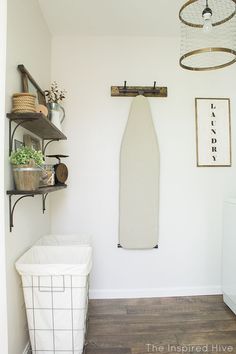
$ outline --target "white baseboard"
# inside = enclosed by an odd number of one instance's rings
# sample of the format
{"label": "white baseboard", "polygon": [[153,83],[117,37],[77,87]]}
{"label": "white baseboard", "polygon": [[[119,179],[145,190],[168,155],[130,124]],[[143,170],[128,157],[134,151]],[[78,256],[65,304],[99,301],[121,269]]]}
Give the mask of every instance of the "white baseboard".
{"label": "white baseboard", "polygon": [[213,295],[217,295],[222,294],[221,286],[212,286],[210,287],[195,287],[187,288],[189,287],[175,288],[169,288],[135,289],[91,289],[89,293],[91,299],[108,299],[131,298],[143,298],[164,297],[187,296]]}
{"label": "white baseboard", "polygon": [[224,294],[223,295],[224,301],[231,310],[236,314],[236,304],[228,295]]}
{"label": "white baseboard", "polygon": [[27,344],[22,354],[29,354],[30,352],[30,343],[27,343]]}

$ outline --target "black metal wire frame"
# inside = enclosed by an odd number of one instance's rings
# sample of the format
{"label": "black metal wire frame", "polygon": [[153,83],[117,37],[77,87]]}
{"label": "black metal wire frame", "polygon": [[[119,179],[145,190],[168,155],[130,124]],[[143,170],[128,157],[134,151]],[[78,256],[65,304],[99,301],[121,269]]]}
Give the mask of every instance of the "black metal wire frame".
{"label": "black metal wire frame", "polygon": [[52,139],[48,141],[44,146],[44,143],[45,139],[42,139],[42,152],[45,157],[45,153],[47,148],[49,144],[55,141],[59,141],[61,139]]}
{"label": "black metal wire frame", "polygon": [[12,195],[9,195],[9,212],[10,228],[10,232],[12,232],[12,228],[14,227],[13,219],[14,221],[14,212],[15,208],[19,201],[27,197],[34,197],[33,193],[31,196],[31,194],[29,195],[24,195],[18,198],[13,205],[12,207]]}
{"label": "black metal wire frame", "polygon": [[[50,275],[45,278],[51,278],[50,284],[43,289],[45,287],[40,285],[40,278],[44,278],[44,276],[35,276],[31,276],[31,285],[23,285],[22,283],[23,290],[29,288],[32,299],[32,306],[28,306],[26,302],[24,307],[26,312],[31,310],[32,314],[33,326],[31,329],[29,326],[29,322],[27,325],[28,333],[32,335],[34,339],[33,343],[30,343],[29,353],[31,354],[49,352],[57,354],[65,350],[57,350],[55,347],[55,334],[54,311],[57,310],[64,310],[71,311],[71,328],[67,329],[61,329],[56,331],[67,331],[69,335],[71,331],[72,341],[72,349],[65,351],[72,354],[78,353],[85,354],[87,345],[89,344],[87,340],[89,318],[88,314],[89,298],[89,275],[84,277],[86,277],[86,282],[85,286],[72,286],[72,278],[75,276],[68,275],[65,277],[71,277],[70,286],[65,286],[65,282],[64,275],[60,276],[63,278],[63,283],[62,288],[58,290],[58,288],[53,286],[53,276]],[[35,317],[35,310],[44,310],[51,311],[52,315],[52,320],[53,328],[51,329],[47,328],[41,329],[36,328]],[[47,348],[43,349],[37,349],[36,344],[36,331],[47,331],[52,333],[53,337],[53,349],[48,350]],[[51,293],[51,306],[47,307],[36,307],[35,300],[35,291]],[[58,308],[54,306],[54,298],[58,293],[62,293],[70,290],[70,307],[66,307],[64,308],[60,307]],[[86,289],[86,299],[84,307],[74,307],[73,300],[72,289]],[[83,326],[79,329],[75,330],[74,323],[73,310],[85,311],[85,316],[83,320]],[[74,334],[75,331],[83,332],[84,342],[83,348],[76,350],[75,351]],[[38,277],[38,280],[35,284],[33,278],[37,278]]]}

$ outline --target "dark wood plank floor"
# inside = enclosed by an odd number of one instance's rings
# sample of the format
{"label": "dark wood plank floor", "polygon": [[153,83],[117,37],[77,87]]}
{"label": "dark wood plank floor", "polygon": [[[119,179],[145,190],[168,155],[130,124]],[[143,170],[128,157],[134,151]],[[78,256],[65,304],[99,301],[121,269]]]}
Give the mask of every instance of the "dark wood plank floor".
{"label": "dark wood plank floor", "polygon": [[223,302],[222,296],[202,296],[198,297],[187,297],[165,298],[110,300],[91,300],[89,308],[89,325],[86,354],[135,354],[158,353],[190,353],[194,354],[199,353],[236,353],[236,317],[231,311]]}

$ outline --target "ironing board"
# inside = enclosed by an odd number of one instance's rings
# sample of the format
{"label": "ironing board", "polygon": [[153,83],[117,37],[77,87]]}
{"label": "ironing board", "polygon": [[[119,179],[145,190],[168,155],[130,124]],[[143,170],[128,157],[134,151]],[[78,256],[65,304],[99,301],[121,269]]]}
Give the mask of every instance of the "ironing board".
{"label": "ironing board", "polygon": [[158,144],[155,128],[153,122],[148,100],[143,95],[138,95],[133,100],[122,142],[120,154],[120,182],[119,205],[119,243],[122,248],[129,249],[151,249],[156,247],[158,243],[158,225],[159,203],[159,180],[160,160]]}

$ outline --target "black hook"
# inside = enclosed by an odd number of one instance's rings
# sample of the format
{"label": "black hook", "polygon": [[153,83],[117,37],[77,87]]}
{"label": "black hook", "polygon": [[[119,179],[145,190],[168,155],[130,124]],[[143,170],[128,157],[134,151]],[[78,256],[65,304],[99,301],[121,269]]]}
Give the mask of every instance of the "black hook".
{"label": "black hook", "polygon": [[154,81],[154,85],[153,88],[155,91],[156,87],[156,81]]}
{"label": "black hook", "polygon": [[128,81],[124,81],[124,90],[128,89],[127,88],[126,86],[127,82]]}

